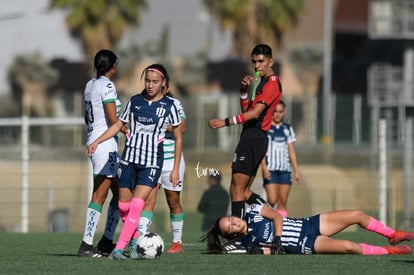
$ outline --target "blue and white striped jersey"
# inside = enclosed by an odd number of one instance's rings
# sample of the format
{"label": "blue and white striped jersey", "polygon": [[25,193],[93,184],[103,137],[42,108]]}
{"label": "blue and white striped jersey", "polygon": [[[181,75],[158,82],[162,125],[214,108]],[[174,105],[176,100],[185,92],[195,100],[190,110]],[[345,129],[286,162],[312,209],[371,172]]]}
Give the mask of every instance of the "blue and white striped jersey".
{"label": "blue and white striped jersey", "polygon": [[267,166],[270,171],[284,171],[291,172],[292,171],[288,150],[288,144],[296,141],[295,133],[292,126],[286,123],[282,123],[280,126],[272,125],[268,132],[268,137],[269,141],[268,150],[266,156],[266,162]]}
{"label": "blue and white striped jersey", "polygon": [[256,204],[252,204],[247,208],[244,219],[246,220],[248,229],[248,234],[242,236],[242,241],[246,247],[250,247],[254,245],[271,245],[274,239],[274,228],[273,221],[266,218],[261,215],[261,210],[263,205]]}
{"label": "blue and white striped jersey", "polygon": [[164,155],[163,144],[165,137],[166,129],[168,125],[177,126],[181,123],[180,113],[174,101],[167,97],[164,97],[158,101],[151,102],[146,100],[141,93],[130,98],[126,105],[124,110],[119,119],[126,123],[130,122],[130,137],[126,142],[122,160],[147,167],[161,168],[157,163]]}
{"label": "blue and white striped jersey", "polygon": [[[261,211],[263,205],[253,204],[246,209],[245,219],[247,223],[248,230],[248,234],[242,236],[243,243],[246,247],[250,247],[254,245],[271,245],[274,240],[274,228],[273,221],[262,216]],[[296,219],[287,217],[283,219],[283,227],[281,239],[282,247],[292,250],[298,249],[303,250],[302,245],[302,241],[307,232],[302,224],[310,218],[306,218]],[[307,251],[304,251],[303,254],[312,254]]]}

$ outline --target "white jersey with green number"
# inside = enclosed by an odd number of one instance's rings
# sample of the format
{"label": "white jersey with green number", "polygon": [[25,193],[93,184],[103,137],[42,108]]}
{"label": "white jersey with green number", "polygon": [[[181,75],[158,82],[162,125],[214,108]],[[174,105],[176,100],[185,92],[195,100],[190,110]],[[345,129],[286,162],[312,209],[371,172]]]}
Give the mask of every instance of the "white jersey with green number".
{"label": "white jersey with green number", "polygon": [[84,93],[85,115],[87,126],[87,144],[89,144],[95,140],[104,132],[110,127],[110,123],[106,116],[104,106],[105,104],[113,102],[116,104],[116,111],[118,116],[121,108],[121,103],[118,98],[118,97],[114,83],[104,76],[99,77],[91,79],[87,84]]}

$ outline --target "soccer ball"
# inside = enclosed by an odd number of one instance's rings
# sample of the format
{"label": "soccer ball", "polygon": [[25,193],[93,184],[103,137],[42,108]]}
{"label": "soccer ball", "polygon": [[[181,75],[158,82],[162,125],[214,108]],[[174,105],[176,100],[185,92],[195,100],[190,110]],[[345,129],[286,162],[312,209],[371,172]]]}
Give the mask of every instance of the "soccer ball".
{"label": "soccer ball", "polygon": [[137,252],[141,259],[157,259],[160,257],[164,250],[164,244],[163,240],[159,234],[155,233],[151,233],[151,232],[140,236],[137,240]]}

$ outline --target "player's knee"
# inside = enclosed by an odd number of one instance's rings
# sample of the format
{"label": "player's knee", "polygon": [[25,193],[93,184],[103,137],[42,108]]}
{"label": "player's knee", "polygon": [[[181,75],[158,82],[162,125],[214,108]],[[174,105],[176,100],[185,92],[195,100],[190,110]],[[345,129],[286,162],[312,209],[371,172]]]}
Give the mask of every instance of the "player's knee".
{"label": "player's knee", "polygon": [[170,209],[170,212],[174,213],[178,211],[177,210],[181,209],[181,205],[179,201],[173,200],[172,201],[168,201],[168,205]]}
{"label": "player's knee", "polygon": [[287,199],[279,198],[277,201],[278,206],[286,207],[287,205]]}
{"label": "player's knee", "polygon": [[343,245],[345,247],[343,247],[345,251],[345,253],[350,254],[357,253],[359,246],[358,248],[358,244],[355,243],[350,241],[345,241]]}
{"label": "player's knee", "polygon": [[276,205],[276,199],[270,198],[268,198],[267,201],[270,206],[273,207]]}
{"label": "player's knee", "polygon": [[360,221],[364,219],[367,215],[367,214],[360,210],[352,210],[351,216],[353,216],[353,219],[356,221]]}

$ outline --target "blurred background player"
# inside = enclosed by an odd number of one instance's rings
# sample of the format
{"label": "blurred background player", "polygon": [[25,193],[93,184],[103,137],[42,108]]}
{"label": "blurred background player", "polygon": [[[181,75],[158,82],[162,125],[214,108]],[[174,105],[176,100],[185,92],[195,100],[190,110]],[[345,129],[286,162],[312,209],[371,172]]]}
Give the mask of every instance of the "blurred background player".
{"label": "blurred background player", "polygon": [[226,189],[223,188],[221,184],[221,176],[219,172],[216,174],[212,174],[208,175],[207,181],[208,185],[208,189],[204,191],[198,205],[198,211],[204,214],[202,224],[202,231],[208,231],[214,224],[214,223],[218,218],[227,214],[228,208],[230,201],[229,195]]}
{"label": "blurred background player", "polygon": [[267,202],[273,207],[277,204],[277,211],[284,217],[288,217],[287,203],[292,183],[291,177],[292,167],[294,171],[294,178],[296,183],[300,184],[300,178],[294,143],[296,139],[295,133],[292,126],[284,122],[285,108],[285,104],[281,99],[276,108],[273,117],[272,125],[267,133],[269,141],[267,154],[262,163],[263,185],[265,189],[267,197]]}

